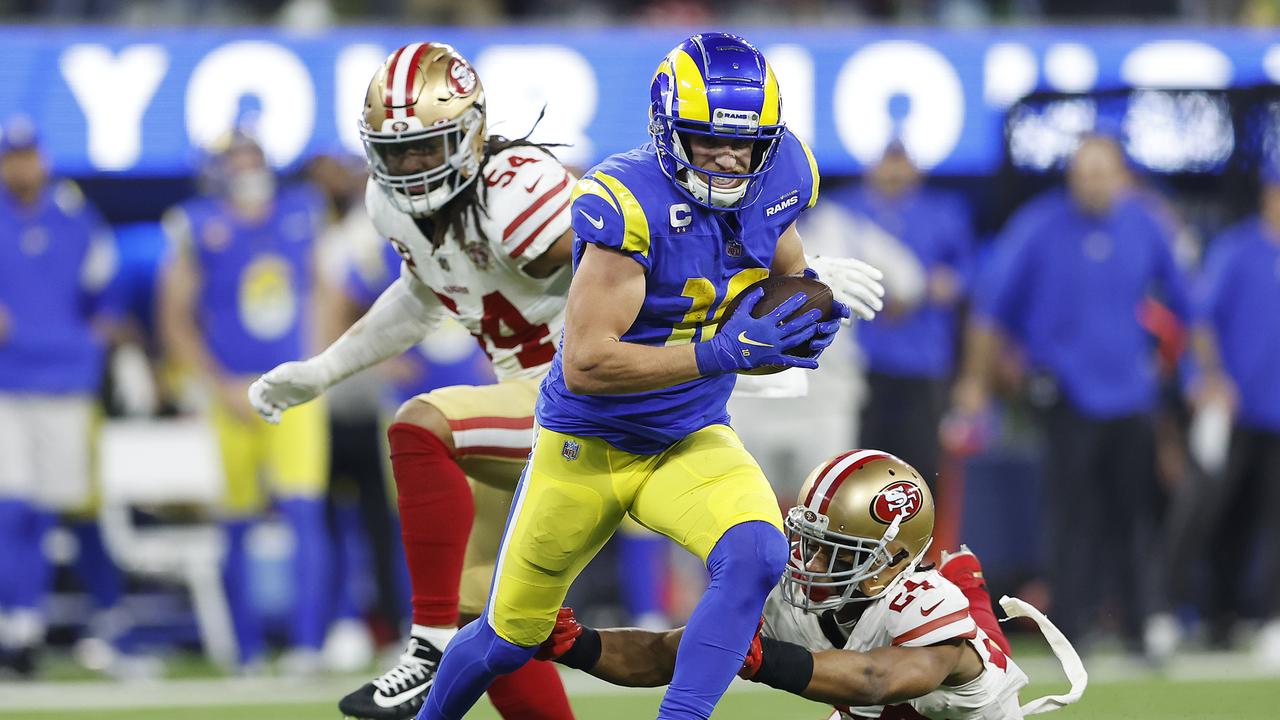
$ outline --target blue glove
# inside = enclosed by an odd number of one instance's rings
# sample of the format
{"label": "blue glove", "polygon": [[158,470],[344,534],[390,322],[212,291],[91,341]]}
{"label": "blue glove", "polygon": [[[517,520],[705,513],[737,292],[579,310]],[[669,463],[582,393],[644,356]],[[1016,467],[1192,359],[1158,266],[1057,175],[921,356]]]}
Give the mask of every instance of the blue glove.
{"label": "blue glove", "polygon": [[765,365],[777,365],[812,369],[817,367],[817,359],[785,355],[785,351],[809,340],[818,330],[817,320],[821,314],[816,308],[793,320],[786,320],[807,301],[805,293],[798,293],[785,301],[771,312],[759,318],[752,317],[752,311],[764,294],[763,288],[757,288],[744,297],[732,317],[722,324],[715,336],[709,341],[695,344],[695,351],[699,372],[705,376],[752,369]]}
{"label": "blue glove", "polygon": [[833,343],[836,333],[844,322],[852,315],[850,307],[833,298],[832,305],[832,318],[828,321],[816,323],[817,331],[808,346],[814,351],[809,357],[815,359],[829,346]]}

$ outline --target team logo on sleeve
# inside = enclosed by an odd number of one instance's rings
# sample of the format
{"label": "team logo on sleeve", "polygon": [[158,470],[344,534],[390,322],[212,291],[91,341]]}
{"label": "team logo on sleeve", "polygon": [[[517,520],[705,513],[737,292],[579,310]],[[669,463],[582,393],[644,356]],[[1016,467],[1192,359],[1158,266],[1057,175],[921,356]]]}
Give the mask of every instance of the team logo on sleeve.
{"label": "team logo on sleeve", "polygon": [[896,517],[901,516],[904,522],[915,516],[922,507],[922,493],[919,487],[911,481],[902,480],[888,485],[873,497],[870,508],[872,517],[877,521],[887,525],[893,522]]}

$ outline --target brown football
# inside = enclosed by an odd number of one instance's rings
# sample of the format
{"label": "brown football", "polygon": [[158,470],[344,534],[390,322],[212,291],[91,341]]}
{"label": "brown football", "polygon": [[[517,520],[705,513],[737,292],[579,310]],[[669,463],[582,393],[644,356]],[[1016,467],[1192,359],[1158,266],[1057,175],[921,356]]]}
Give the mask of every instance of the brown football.
{"label": "brown football", "polygon": [[[753,309],[752,316],[758,318],[772,311],[795,294],[802,292],[807,295],[807,301],[791,317],[796,317],[814,309],[821,310],[820,322],[831,319],[833,297],[830,287],[818,280],[802,276],[781,275],[768,277],[745,288],[731,301],[720,319],[721,326],[731,318],[736,311],[741,300],[758,286],[766,292]],[[743,374],[764,375],[780,372],[786,368],[780,365],[768,365],[750,370],[739,371]],[[806,356],[812,353],[809,343],[805,343],[787,350],[786,354],[796,356]]]}

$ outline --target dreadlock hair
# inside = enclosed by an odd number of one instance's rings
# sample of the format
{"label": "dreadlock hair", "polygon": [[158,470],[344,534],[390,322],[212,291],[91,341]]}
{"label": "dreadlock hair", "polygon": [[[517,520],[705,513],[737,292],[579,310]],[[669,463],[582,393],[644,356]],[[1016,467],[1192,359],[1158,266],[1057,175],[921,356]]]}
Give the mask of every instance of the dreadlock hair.
{"label": "dreadlock hair", "polygon": [[[440,248],[451,230],[460,243],[466,231],[466,220],[468,216],[486,244],[490,241],[480,223],[481,214],[488,218],[487,201],[488,185],[483,182],[483,178],[478,177],[442,207],[439,213],[432,217],[433,225],[430,239],[434,249]],[[479,164],[482,169],[491,157],[512,147],[527,147],[534,148],[552,158],[558,160],[550,148],[567,146],[565,143],[538,143],[528,140],[529,134],[522,138],[511,139],[498,135],[492,135],[486,138],[484,155]]]}

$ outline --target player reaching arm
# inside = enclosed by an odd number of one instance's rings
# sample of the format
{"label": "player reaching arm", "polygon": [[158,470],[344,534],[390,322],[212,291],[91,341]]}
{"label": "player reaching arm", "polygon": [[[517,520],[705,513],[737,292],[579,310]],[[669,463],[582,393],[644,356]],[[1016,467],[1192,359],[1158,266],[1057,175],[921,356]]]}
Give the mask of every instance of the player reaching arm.
{"label": "player reaching arm", "polygon": [[[879,717],[883,706],[907,702],[919,715],[967,720],[1014,718],[1074,702],[1083,691],[1087,678],[1076,654],[1058,630],[1034,608],[1008,597],[1000,604],[1011,617],[1033,617],[1061,661],[1073,686],[1070,693],[1018,706],[1017,693],[1028,680],[1009,655],[1009,647],[996,621],[976,557],[966,550],[944,557],[939,571],[917,567],[931,540],[933,508],[928,488],[910,466],[885,453],[865,450],[843,453],[819,465],[802,486],[799,504],[788,513],[787,527],[793,553],[787,571],[767,601],[763,618],[739,675],[815,701],[832,703],[844,717]],[[539,655],[624,686],[656,686],[670,681],[683,628],[661,633],[632,629],[591,630],[578,623],[569,608],[563,608]]]}

